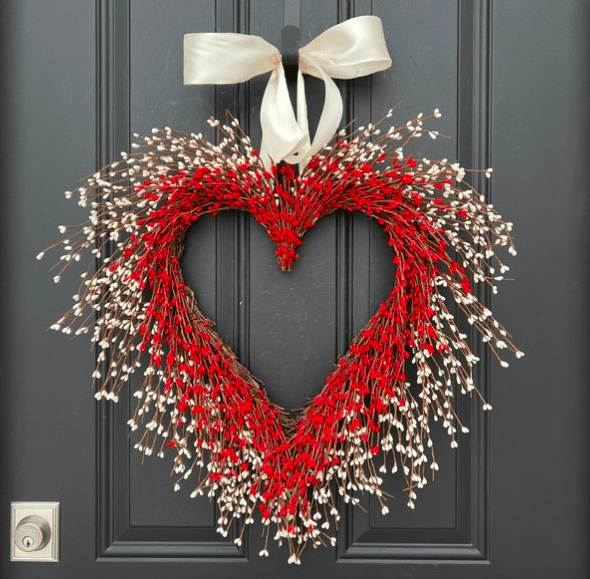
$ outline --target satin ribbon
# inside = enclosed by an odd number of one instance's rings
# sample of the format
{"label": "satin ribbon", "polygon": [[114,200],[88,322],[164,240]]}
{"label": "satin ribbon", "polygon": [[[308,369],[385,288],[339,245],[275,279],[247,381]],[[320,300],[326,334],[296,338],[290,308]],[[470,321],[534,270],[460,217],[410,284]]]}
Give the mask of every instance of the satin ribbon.
{"label": "satin ribbon", "polygon": [[[266,167],[284,160],[289,163],[299,163],[301,168],[331,139],[338,128],[342,116],[343,106],[341,95],[332,78],[350,79],[371,74],[389,68],[392,62],[387,50],[380,18],[373,16],[360,16],[331,27],[299,50],[299,65],[297,81],[297,115],[293,110],[279,50],[261,37],[234,33],[193,33],[184,35],[184,84],[233,84],[247,81],[254,77],[272,71],[261,104],[260,116],[263,134],[260,153]],[[310,144],[303,73],[317,77],[325,82],[325,96],[323,108],[314,139]]]}

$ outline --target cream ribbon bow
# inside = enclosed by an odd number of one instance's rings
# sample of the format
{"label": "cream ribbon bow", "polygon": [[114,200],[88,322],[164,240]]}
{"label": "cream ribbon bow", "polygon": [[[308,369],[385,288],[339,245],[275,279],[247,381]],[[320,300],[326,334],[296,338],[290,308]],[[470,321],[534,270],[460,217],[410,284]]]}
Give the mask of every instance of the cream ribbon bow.
{"label": "cream ribbon bow", "polygon": [[[333,137],[339,125],[343,110],[342,97],[332,78],[350,79],[371,74],[389,68],[392,62],[387,50],[380,18],[373,16],[360,16],[331,27],[299,50],[299,62],[297,84],[297,116],[292,106],[279,50],[261,37],[234,33],[193,33],[184,35],[184,84],[233,84],[247,81],[256,76],[272,71],[262,100],[260,114],[263,135],[260,153],[266,167],[284,160],[289,163],[299,163],[301,168]],[[325,96],[323,108],[314,139],[310,144],[304,85],[302,72],[322,79],[325,84]]]}

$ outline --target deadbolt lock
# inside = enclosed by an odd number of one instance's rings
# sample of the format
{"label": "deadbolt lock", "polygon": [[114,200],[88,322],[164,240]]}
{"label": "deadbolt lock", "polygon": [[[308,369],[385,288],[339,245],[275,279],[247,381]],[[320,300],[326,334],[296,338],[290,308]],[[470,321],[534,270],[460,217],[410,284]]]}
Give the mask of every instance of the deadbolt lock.
{"label": "deadbolt lock", "polygon": [[49,523],[43,518],[39,516],[31,515],[23,518],[18,524],[14,534],[14,541],[17,548],[26,551],[37,551],[48,545],[51,535],[51,529]]}
{"label": "deadbolt lock", "polygon": [[59,541],[59,502],[12,502],[11,507],[12,512],[11,523],[11,534],[12,538],[11,551],[11,561],[59,561],[58,545]]}

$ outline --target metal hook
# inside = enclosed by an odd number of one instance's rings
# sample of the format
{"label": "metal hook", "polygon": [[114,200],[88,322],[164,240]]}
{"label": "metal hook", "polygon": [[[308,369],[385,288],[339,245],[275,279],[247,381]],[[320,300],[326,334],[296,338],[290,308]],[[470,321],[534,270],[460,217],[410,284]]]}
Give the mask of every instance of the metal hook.
{"label": "metal hook", "polygon": [[281,48],[282,56],[282,60],[286,77],[288,81],[294,81],[297,79],[299,54],[298,53],[300,42],[300,22],[301,4],[300,0],[284,0],[284,26],[282,30],[282,44]]}

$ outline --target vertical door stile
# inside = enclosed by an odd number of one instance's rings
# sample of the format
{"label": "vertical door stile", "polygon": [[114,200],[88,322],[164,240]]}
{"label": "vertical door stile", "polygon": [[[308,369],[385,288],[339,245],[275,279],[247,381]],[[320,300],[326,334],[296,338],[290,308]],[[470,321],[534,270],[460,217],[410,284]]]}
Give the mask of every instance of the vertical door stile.
{"label": "vertical door stile", "polygon": [[[242,363],[247,366],[249,362],[249,311],[250,299],[249,295],[250,275],[250,216],[242,212],[233,212],[229,215],[221,215],[216,218],[215,232],[217,261],[216,270],[216,308],[215,317],[218,330],[234,351]],[[215,116],[223,124],[226,120],[226,113],[230,112],[240,123],[243,130],[248,134],[249,128],[249,101],[249,83],[242,83],[235,85],[215,86]],[[250,0],[234,0],[230,2],[216,1],[216,32],[250,33]]]}
{"label": "vertical door stile", "polygon": [[[459,4],[460,27],[458,93],[457,157],[463,166],[482,169],[492,166],[492,76],[493,34],[492,3],[488,0],[477,0],[473,5]],[[490,416],[481,413],[478,400],[459,397],[459,411],[470,418],[470,434],[463,443],[471,445],[470,460],[471,501],[458,501],[458,518],[463,519],[470,529],[470,541],[481,559],[486,559],[489,551],[489,498]],[[475,369],[474,380],[485,399],[491,402],[491,358],[488,346],[483,344],[471,326],[464,329],[469,334],[471,349],[480,360]],[[487,180],[481,172],[468,175],[471,183],[491,204],[493,180]],[[487,285],[475,284],[476,297],[487,307],[492,310],[491,291]],[[458,460],[458,480],[464,480],[467,473]]]}
{"label": "vertical door stile", "polygon": [[[96,0],[96,169],[116,159],[121,151],[128,150],[130,144],[129,123],[130,99],[129,82],[129,44],[130,8],[128,0]],[[115,539],[121,522],[116,513],[120,511],[120,500],[128,501],[128,492],[121,492],[118,466],[128,470],[128,451],[124,461],[115,461],[115,446],[119,442],[116,434],[122,427],[115,423],[126,415],[128,403],[121,401],[120,408],[115,408],[111,402],[104,399],[96,403],[96,462],[97,494],[96,498],[97,532],[97,558],[104,556]],[[101,256],[97,256],[97,266],[113,249],[109,243]],[[110,363],[108,359],[102,363],[102,372],[104,376]],[[129,399],[126,391],[124,398]]]}

